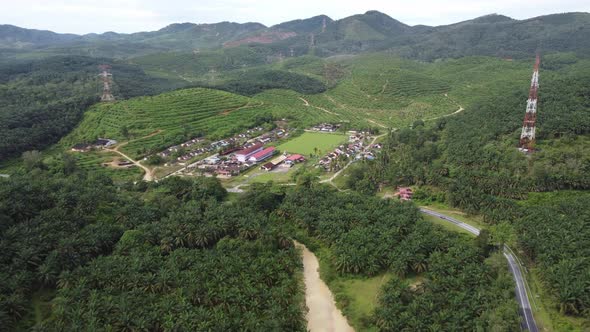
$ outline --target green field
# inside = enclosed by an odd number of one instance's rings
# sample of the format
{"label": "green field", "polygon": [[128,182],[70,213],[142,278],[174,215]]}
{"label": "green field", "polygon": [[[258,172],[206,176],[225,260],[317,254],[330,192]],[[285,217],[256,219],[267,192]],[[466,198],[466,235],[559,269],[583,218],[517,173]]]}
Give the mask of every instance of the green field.
{"label": "green field", "polygon": [[330,151],[335,147],[342,143],[346,142],[347,136],[343,134],[335,133],[321,133],[305,132],[300,136],[278,146],[277,149],[282,152],[293,153],[298,153],[307,156],[310,154],[316,154],[316,147],[318,152],[317,154],[322,155]]}

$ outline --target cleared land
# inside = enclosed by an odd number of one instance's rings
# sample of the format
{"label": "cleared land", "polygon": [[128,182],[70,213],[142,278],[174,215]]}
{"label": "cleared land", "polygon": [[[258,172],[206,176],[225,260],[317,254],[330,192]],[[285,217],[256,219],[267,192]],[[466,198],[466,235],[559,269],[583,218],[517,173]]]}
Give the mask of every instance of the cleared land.
{"label": "cleared land", "polygon": [[343,134],[335,133],[321,133],[305,132],[300,136],[278,146],[277,149],[282,152],[297,153],[307,156],[310,154],[316,154],[322,155],[328,152],[335,147],[342,143],[346,142],[347,136]]}

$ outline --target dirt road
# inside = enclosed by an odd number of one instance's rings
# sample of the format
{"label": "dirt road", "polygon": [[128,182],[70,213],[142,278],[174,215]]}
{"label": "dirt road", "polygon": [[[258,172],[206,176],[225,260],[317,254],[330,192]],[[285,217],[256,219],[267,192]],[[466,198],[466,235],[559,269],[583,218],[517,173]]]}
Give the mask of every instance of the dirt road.
{"label": "dirt road", "polygon": [[307,320],[307,329],[311,332],[354,332],[354,329],[350,326],[345,318],[335,304],[334,298],[330,290],[320,277],[319,272],[319,263],[315,255],[311,252],[303,245],[295,241],[296,247],[301,248],[303,256],[305,291],[306,304],[309,310],[306,316]]}

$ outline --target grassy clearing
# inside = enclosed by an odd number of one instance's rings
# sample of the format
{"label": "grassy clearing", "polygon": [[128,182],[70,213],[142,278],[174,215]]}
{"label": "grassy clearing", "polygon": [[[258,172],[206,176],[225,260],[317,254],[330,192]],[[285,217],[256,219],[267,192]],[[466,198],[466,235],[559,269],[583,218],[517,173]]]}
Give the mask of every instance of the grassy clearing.
{"label": "grassy clearing", "polygon": [[392,275],[388,272],[374,277],[366,278],[339,278],[333,284],[334,291],[339,293],[335,296],[341,301],[346,301],[345,313],[351,324],[359,331],[377,331],[377,327],[367,326],[368,320],[373,313],[378,303],[378,299],[381,288],[386,282],[390,280]]}
{"label": "grassy clearing", "polygon": [[346,142],[347,136],[343,134],[335,133],[321,133],[305,132],[300,136],[293,139],[278,146],[277,149],[281,151],[286,151],[289,153],[298,153],[307,156],[311,154],[317,154],[321,155],[326,153],[340,144]]}

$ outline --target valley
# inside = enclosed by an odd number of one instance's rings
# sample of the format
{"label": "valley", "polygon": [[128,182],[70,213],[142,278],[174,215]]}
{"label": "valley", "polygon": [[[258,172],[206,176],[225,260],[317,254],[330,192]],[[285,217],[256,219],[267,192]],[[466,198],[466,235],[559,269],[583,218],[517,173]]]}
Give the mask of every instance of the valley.
{"label": "valley", "polygon": [[[0,331],[44,330],[149,331],[583,331],[590,329],[589,198],[590,166],[590,13],[564,13],[519,20],[495,14],[442,26],[409,26],[376,10],[335,20],[324,15],[267,26],[259,23],[172,24],[157,31],[74,35],[0,25]],[[533,139],[524,151],[522,136],[532,125]],[[109,88],[100,74],[109,65]],[[115,100],[99,100],[105,88]]]}

